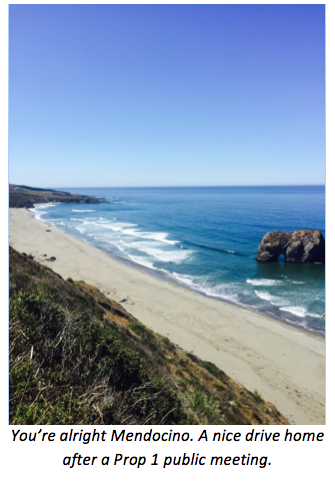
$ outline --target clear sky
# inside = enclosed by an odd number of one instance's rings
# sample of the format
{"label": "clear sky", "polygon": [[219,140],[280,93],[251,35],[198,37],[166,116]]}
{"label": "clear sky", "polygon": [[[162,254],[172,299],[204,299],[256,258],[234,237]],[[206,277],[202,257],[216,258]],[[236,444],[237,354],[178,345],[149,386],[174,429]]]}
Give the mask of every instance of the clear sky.
{"label": "clear sky", "polygon": [[41,187],[237,185],[325,184],[325,9],[323,5],[57,5],[9,5],[9,182]]}

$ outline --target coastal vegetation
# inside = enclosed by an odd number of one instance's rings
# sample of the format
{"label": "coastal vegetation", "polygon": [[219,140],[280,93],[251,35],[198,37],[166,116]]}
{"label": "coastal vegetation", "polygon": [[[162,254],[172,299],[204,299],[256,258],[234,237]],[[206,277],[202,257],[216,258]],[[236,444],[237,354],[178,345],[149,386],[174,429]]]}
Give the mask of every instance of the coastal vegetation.
{"label": "coastal vegetation", "polygon": [[151,424],[284,424],[288,423],[272,404],[260,398],[257,392],[252,393],[229,377],[212,363],[203,361],[192,354],[187,354],[167,338],[154,333],[138,321],[119,304],[109,299],[97,289],[81,281],[65,280],[50,269],[35,262],[31,256],[19,253],[10,247],[9,256],[9,418],[10,424],[30,424],[34,425],[51,424]]}

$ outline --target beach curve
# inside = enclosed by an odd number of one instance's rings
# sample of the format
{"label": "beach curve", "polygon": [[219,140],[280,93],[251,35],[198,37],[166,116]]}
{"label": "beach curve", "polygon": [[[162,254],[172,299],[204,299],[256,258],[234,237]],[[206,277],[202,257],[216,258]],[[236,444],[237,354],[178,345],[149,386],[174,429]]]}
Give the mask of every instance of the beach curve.
{"label": "beach curve", "polygon": [[18,251],[33,255],[35,260],[49,266],[63,277],[86,281],[117,301],[124,300],[124,307],[144,324],[155,331],[166,336],[187,351],[213,363],[251,391],[257,390],[264,399],[271,401],[290,422],[297,424],[324,424],[325,414],[325,360],[324,337],[285,324],[264,315],[227,303],[206,297],[189,289],[152,275],[143,270],[115,260],[106,253],[85,242],[31,217],[31,213],[24,209],[9,209],[9,243]]}

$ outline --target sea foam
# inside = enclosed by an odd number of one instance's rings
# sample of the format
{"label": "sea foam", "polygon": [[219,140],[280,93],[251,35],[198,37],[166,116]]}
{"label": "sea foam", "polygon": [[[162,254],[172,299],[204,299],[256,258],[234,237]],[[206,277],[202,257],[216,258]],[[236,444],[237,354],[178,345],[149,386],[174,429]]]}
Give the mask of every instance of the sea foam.
{"label": "sea foam", "polygon": [[275,306],[278,306],[286,304],[287,302],[284,298],[270,294],[270,293],[265,291],[261,291],[255,290],[255,293],[259,298],[269,302],[271,304]]}
{"label": "sea foam", "polygon": [[88,210],[86,210],[72,209],[72,212],[85,213],[91,213],[96,211],[94,210],[86,209]]}
{"label": "sea foam", "polygon": [[285,283],[283,281],[274,279],[247,279],[246,282],[254,286],[277,286],[282,285]]}

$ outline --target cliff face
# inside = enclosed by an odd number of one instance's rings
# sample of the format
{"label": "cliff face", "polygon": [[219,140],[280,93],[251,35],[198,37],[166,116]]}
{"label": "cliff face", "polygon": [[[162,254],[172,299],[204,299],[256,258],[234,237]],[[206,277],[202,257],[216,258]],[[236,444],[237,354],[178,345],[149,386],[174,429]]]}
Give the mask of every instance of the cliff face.
{"label": "cliff face", "polygon": [[19,253],[10,247],[9,286],[10,303],[9,312],[9,354],[10,424],[30,425],[59,424],[129,425],[142,424],[207,424],[216,425],[243,424],[289,424],[271,403],[264,401],[256,391],[252,393],[209,362],[203,361],[191,354],[187,354],[168,339],[149,330],[124,309],[121,305],[107,298],[95,288],[82,282],[66,281],[50,269],[35,262],[31,256]]}
{"label": "cliff face", "polygon": [[298,263],[302,263],[325,262],[325,241],[322,233],[318,230],[299,230],[292,232],[285,232],[276,231],[267,233],[263,238],[258,248],[257,253],[256,260],[260,262],[266,262],[277,261],[280,255],[284,255],[285,262]]}
{"label": "cliff face", "polygon": [[74,195],[67,192],[41,189],[10,184],[9,187],[9,207],[14,208],[33,208],[36,203],[55,203],[59,202],[64,203],[98,203],[100,202],[99,198],[82,195]]}

